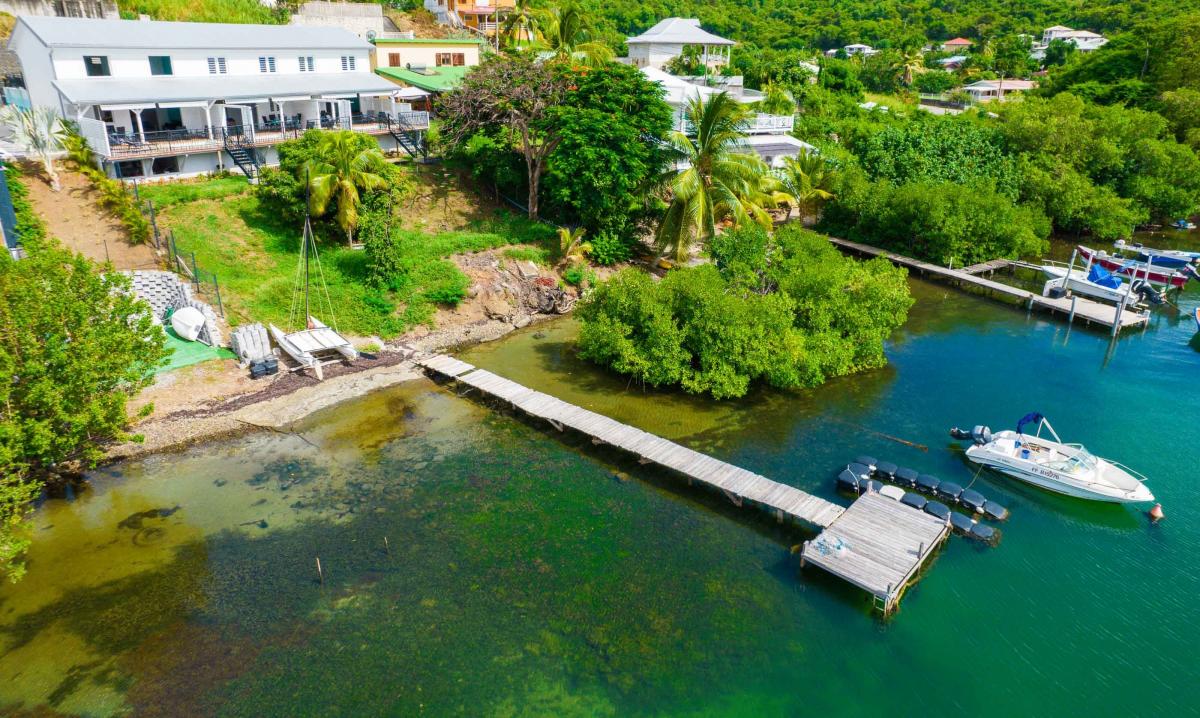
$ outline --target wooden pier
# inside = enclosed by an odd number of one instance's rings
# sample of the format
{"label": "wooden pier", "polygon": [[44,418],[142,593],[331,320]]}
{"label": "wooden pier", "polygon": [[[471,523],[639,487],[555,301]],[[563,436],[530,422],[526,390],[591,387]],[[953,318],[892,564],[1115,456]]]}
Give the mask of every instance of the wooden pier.
{"label": "wooden pier", "polygon": [[1076,295],[1069,297],[1055,298],[1045,297],[1026,290],[979,276],[981,273],[998,268],[993,262],[984,263],[958,270],[940,266],[893,253],[887,250],[842,239],[830,237],[830,241],[836,246],[863,255],[887,258],[895,264],[914,269],[926,275],[933,275],[1016,299],[1031,309],[1038,308],[1063,315],[1070,321],[1081,319],[1088,323],[1095,323],[1114,331],[1145,326],[1149,320],[1149,313],[1136,311],[1128,307],[1121,311],[1117,307]]}
{"label": "wooden pier", "polygon": [[588,436],[597,444],[609,444],[635,455],[642,464],[654,463],[721,492],[739,507],[748,502],[771,512],[780,522],[790,519],[825,530],[805,546],[801,563],[809,562],[871,593],[878,607],[889,613],[895,608],[906,586],[915,578],[921,566],[950,531],[947,522],[872,492],[859,497],[848,509],[794,487],[786,485],[532,389],[452,357],[434,354],[417,354],[413,360],[418,366],[505,402],[531,416],[545,420],[561,432],[569,428]]}

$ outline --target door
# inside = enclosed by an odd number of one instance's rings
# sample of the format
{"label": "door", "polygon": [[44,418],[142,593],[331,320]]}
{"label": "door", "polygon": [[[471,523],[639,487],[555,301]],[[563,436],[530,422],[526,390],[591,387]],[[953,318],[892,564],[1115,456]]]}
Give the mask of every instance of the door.
{"label": "door", "polygon": [[254,142],[254,121],[253,108],[249,106],[237,105],[225,105],[226,125],[230,133],[242,135],[247,141]]}
{"label": "door", "polygon": [[351,129],[352,108],[350,100],[338,100],[334,103],[338,123],[343,129]]}

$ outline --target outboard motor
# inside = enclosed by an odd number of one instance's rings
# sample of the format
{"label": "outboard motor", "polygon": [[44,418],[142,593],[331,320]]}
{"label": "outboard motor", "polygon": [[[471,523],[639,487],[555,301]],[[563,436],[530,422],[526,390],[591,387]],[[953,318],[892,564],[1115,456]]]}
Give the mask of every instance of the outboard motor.
{"label": "outboard motor", "polygon": [[978,445],[984,445],[991,442],[993,437],[989,427],[980,425],[976,425],[970,432],[955,427],[950,430],[951,437],[955,439],[964,441],[969,440]]}
{"label": "outboard motor", "polygon": [[1164,300],[1161,293],[1155,289],[1142,279],[1133,280],[1131,287],[1131,291],[1139,296],[1142,300],[1154,305],[1162,305]]}

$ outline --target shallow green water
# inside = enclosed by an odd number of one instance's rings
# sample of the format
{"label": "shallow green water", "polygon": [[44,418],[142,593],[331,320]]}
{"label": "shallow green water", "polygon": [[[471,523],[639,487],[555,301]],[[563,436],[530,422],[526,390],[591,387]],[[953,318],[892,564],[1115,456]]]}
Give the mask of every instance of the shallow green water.
{"label": "shallow green water", "polygon": [[498,413],[423,380],[325,413],[299,427],[300,435],[256,435],[98,471],[75,500],[49,500],[36,515],[36,541],[24,583],[0,588],[0,706],[86,715],[822,715],[1184,715],[1196,712],[1200,527],[1191,457],[1200,421],[1200,345],[1185,314],[1161,313],[1147,332],[1118,342],[935,285],[914,284],[919,304],[889,347],[890,368],[793,395],[766,392],[726,404],[634,388],[573,358],[570,321],[535,328],[464,353],[468,361],[835,500],[831,477],[853,454],[868,453],[966,483],[973,474],[945,436],[950,424],[1007,426],[1027,410],[1044,410],[1067,440],[1079,440],[1148,474],[1168,518],[1154,527],[1134,508],[1086,505],[982,474],[975,487],[1013,509],[994,550],[954,537],[889,622],[872,616],[865,596],[813,570],[801,571],[789,548],[810,536],[616,456]]}

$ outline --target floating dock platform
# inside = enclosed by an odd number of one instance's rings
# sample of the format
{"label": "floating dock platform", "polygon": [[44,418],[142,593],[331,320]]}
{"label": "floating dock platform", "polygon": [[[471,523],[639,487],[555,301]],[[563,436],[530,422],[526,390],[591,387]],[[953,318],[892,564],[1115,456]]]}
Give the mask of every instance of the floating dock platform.
{"label": "floating dock platform", "polygon": [[801,565],[812,564],[870,593],[874,598],[876,606],[886,614],[894,610],[907,587],[912,583],[931,552],[947,538],[951,527],[944,521],[877,493],[869,492],[863,494],[815,539],[805,542],[801,556]]}
{"label": "floating dock platform", "polygon": [[805,545],[801,564],[811,563],[869,592],[875,599],[875,605],[886,613],[894,610],[904,590],[933,551],[950,533],[949,523],[872,492],[859,497],[848,509],[819,497],[762,476],[527,387],[450,356],[417,353],[412,360],[418,366],[504,402],[563,431],[569,428],[590,437],[595,444],[608,444],[635,455],[642,464],[654,463],[685,476],[690,484],[697,482],[719,491],[739,507],[749,502],[770,512],[781,522],[788,518],[823,530],[818,537]]}
{"label": "floating dock platform", "polygon": [[1147,326],[1150,313],[1136,311],[1130,308],[1120,310],[1114,306],[1076,295],[1070,297],[1050,298],[980,276],[1013,263],[1006,260],[996,260],[975,265],[959,270],[944,267],[897,254],[884,249],[842,239],[830,237],[830,241],[836,246],[862,255],[887,258],[895,264],[919,271],[925,275],[932,275],[1016,299],[1028,307],[1042,309],[1064,316],[1070,321],[1079,319],[1108,328],[1115,333],[1121,330]]}

